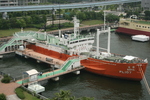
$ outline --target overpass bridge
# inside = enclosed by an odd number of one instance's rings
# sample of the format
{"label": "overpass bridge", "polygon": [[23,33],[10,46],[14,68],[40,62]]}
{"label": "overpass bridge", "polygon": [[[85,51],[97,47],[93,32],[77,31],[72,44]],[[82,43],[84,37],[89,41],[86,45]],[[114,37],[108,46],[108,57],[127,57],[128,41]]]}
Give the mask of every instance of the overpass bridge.
{"label": "overpass bridge", "polygon": [[66,9],[81,8],[91,7],[102,6],[116,4],[130,3],[133,2],[141,2],[141,0],[112,0],[110,1],[96,2],[80,3],[65,4],[61,4],[45,5],[40,5],[24,6],[17,6],[9,7],[11,6],[7,7],[0,7],[0,12],[9,12],[24,11],[29,11],[42,10],[46,10],[61,9]]}

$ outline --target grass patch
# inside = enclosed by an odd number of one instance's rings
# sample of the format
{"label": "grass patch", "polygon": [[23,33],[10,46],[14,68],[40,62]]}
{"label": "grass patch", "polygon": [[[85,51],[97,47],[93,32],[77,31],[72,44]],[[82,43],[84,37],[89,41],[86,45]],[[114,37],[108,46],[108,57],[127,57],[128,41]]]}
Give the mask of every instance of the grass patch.
{"label": "grass patch", "polygon": [[19,87],[20,88],[16,88],[15,90],[18,97],[23,100],[42,100],[37,98],[38,97],[35,97],[24,90],[23,88]]}
{"label": "grass patch", "polygon": [[17,96],[21,99],[25,99],[25,97],[24,92],[22,88],[16,88],[16,91],[15,89]]}
{"label": "grass patch", "polygon": [[88,21],[83,21],[80,23],[84,25],[82,26],[88,25],[92,25],[101,24],[105,23],[101,20],[86,20]]}
{"label": "grass patch", "polygon": [[37,98],[38,97],[35,97],[28,93],[24,91],[23,94],[24,92],[25,97],[26,98],[22,100],[42,100]]}
{"label": "grass patch", "polygon": [[[16,32],[18,32],[22,30],[18,28],[14,28],[16,29],[10,29],[4,30],[0,30],[0,37],[4,37],[11,36]],[[40,29],[32,28],[25,28],[24,31],[38,31]]]}

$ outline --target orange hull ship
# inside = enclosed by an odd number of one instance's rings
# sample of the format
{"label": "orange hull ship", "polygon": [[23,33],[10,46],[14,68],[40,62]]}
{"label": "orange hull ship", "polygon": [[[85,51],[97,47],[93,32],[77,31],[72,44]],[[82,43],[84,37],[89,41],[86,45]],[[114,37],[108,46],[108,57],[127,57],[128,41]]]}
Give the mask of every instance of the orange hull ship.
{"label": "orange hull ship", "polygon": [[[89,59],[81,60],[81,65],[85,67],[85,71],[86,70],[93,73],[106,76],[110,77],[123,79],[134,80],[138,81],[142,80],[144,74],[146,69],[147,63],[143,63],[145,62],[142,60],[138,60],[139,63],[123,62],[116,62],[118,61],[114,62],[105,60],[96,59],[92,58],[87,58]],[[26,46],[28,47],[26,48],[34,50],[36,52],[49,56],[65,61],[70,57],[72,56],[70,55],[66,54],[64,54],[54,51],[46,49],[43,48],[32,44]],[[75,56],[76,55],[72,55],[73,56]]]}
{"label": "orange hull ship", "polygon": [[86,68],[87,71],[97,74],[106,76],[110,77],[123,79],[134,80],[138,81],[142,80],[143,76],[143,72],[144,74],[146,69],[147,63],[136,64],[132,63],[118,63],[105,61],[97,59],[89,58],[90,59],[81,61],[82,65]]}
{"label": "orange hull ship", "polygon": [[[144,74],[148,63],[147,59],[144,60],[137,57],[125,55],[126,56],[120,55],[118,55],[110,53],[110,28],[107,29],[109,30],[97,30],[96,42],[96,46],[93,46],[94,40],[94,35],[90,34],[86,36],[85,35],[83,36],[79,34],[79,22],[74,16],[74,34],[68,34],[70,33],[65,34],[61,34],[61,31],[59,31],[59,35],[57,36],[51,35],[51,34],[35,32],[30,38],[25,38],[23,35],[24,43],[24,47],[31,49],[36,52],[61,60],[65,61],[70,57],[75,56],[79,56],[81,65],[84,66],[87,71],[101,75],[117,78],[133,80],[137,80],[138,81],[142,80]],[[99,35],[104,33],[108,33],[108,42],[107,49],[105,48],[101,48],[99,45]],[[19,33],[18,34],[16,33],[17,36],[19,36]]]}

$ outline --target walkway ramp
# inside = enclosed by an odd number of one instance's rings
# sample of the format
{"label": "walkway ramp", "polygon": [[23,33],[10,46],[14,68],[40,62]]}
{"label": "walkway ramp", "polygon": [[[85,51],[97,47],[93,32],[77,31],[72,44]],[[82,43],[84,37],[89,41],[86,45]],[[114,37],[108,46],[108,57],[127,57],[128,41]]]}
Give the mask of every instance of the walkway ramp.
{"label": "walkway ramp", "polygon": [[[43,74],[38,76],[38,81],[40,81],[52,78],[57,77],[61,75],[65,74],[78,70],[82,69],[84,67],[78,66],[74,66],[73,70],[72,67],[71,69],[72,65],[73,65],[77,62],[81,62],[80,61],[79,59],[69,59],[71,60],[67,60],[66,63],[64,63],[63,67],[60,69],[48,72],[44,73]],[[20,84],[27,85],[29,82],[29,77],[27,78],[25,78],[21,80],[18,80],[17,83]]]}
{"label": "walkway ramp", "polygon": [[[17,49],[19,48],[17,46],[21,45],[24,43],[20,40],[23,40],[33,38],[36,33],[37,32],[31,31],[22,31],[20,32],[15,33],[13,37],[8,41],[7,42],[0,45],[0,53],[3,54],[4,52],[4,55],[7,51],[8,52],[8,53],[16,50]],[[7,50],[6,49],[7,47]]]}

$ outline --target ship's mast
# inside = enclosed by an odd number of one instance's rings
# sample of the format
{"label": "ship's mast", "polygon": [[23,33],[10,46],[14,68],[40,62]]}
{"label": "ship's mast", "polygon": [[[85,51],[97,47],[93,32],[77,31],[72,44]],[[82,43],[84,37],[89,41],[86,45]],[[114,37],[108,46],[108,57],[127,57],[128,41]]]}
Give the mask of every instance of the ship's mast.
{"label": "ship's mast", "polygon": [[105,29],[105,25],[106,17],[105,10],[104,12],[104,31]]}
{"label": "ship's mast", "polygon": [[[99,49],[107,50],[108,53],[110,53],[110,28],[109,26],[107,30],[102,30],[101,32],[98,28],[97,31],[97,40],[96,53],[97,57],[99,54]],[[108,38],[107,49],[103,48],[100,48],[99,45],[99,37],[101,33],[105,33],[108,32]]]}
{"label": "ship's mast", "polygon": [[110,35],[111,37],[110,32],[110,27],[108,27],[108,43],[107,48],[107,52],[110,53]]}
{"label": "ship's mast", "polygon": [[76,16],[73,17],[74,25],[74,37],[75,39],[78,34],[79,36],[79,21],[76,17]]}

